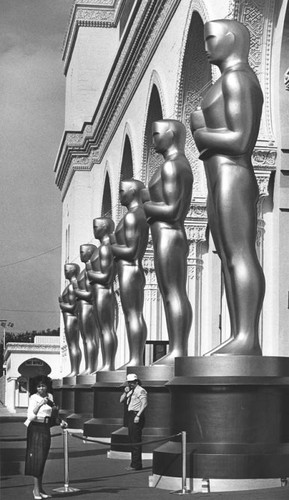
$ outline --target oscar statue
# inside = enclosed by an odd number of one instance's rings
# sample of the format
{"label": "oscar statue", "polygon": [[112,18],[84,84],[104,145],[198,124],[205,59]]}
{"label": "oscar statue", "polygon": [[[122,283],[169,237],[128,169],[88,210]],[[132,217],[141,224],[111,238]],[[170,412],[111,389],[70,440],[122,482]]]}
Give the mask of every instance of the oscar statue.
{"label": "oscar statue", "polygon": [[129,349],[129,360],[125,366],[139,366],[143,365],[143,360],[145,344],[147,335],[147,329],[143,314],[144,295],[145,277],[142,265],[142,261],[148,242],[148,226],[143,206],[142,196],[142,192],[145,188],[144,184],[138,180],[131,179],[121,181],[120,186],[120,201],[123,206],[127,207],[127,212],[119,223],[112,238],[112,251],[116,260],[120,291],[120,298],[125,319]]}
{"label": "oscar statue", "polygon": [[167,119],[154,122],[152,127],[153,143],[156,151],[164,156],[164,162],[153,175],[148,186],[150,201],[144,202],[144,208],[151,230],[154,252],[154,262],[158,285],[162,296],[164,307],[169,340],[169,353],[156,362],[160,364],[173,364],[175,357],[187,356],[188,340],[192,319],[192,310],[186,290],[188,245],[184,227],[184,221],[190,206],[192,194],[193,177],[190,165],[184,153],[185,140],[186,134],[184,125],[180,121]]}
{"label": "oscar statue", "polygon": [[[77,300],[79,325],[83,343],[85,363],[85,369],[80,375],[90,375],[96,372],[97,368],[99,344],[99,334],[94,315],[92,300],[92,288],[89,282],[86,269],[83,269],[79,274],[77,278],[74,278],[72,282]],[[81,261],[85,263],[88,262],[96,249],[95,245],[87,244],[80,245],[80,255]]]}
{"label": "oscar statue", "polygon": [[249,31],[244,25],[234,20],[219,20],[206,23],[204,29],[205,44],[209,62],[218,66],[221,72],[221,76],[208,91],[202,102],[201,108],[191,114],[191,130],[205,168],[208,188],[207,208],[209,225],[217,252],[221,260],[231,327],[231,337],[208,354],[262,355],[258,337],[258,325],[265,292],[265,282],[264,275],[257,256],[255,247],[257,228],[257,204],[259,192],[251,160],[252,152],[258,136],[263,100],[262,90],[255,74],[248,64],[249,42]]}
{"label": "oscar statue", "polygon": [[65,277],[70,283],[67,285],[59,298],[59,303],[63,316],[65,333],[71,365],[71,372],[65,377],[73,377],[79,374],[79,369],[82,357],[79,342],[79,333],[77,309],[77,301],[75,292],[73,287],[72,280],[78,276],[80,269],[78,265],[73,263],[68,263],[64,265],[64,271]]}
{"label": "oscar statue", "polygon": [[114,223],[112,219],[107,217],[101,217],[93,220],[94,237],[100,240],[100,245],[89,260],[86,263],[87,276],[92,286],[95,312],[97,319],[99,330],[101,348],[103,365],[99,371],[111,371],[115,370],[115,358],[117,347],[117,338],[115,328],[116,301],[113,287],[113,283],[115,276],[115,265],[110,240],[110,236],[114,229]]}

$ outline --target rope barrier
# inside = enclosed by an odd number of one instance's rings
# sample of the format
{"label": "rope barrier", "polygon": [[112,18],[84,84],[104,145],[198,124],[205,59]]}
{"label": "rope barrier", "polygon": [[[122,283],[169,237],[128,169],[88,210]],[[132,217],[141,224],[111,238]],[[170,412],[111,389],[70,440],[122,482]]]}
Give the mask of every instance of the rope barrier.
{"label": "rope barrier", "polygon": [[[64,486],[60,488],[55,489],[54,492],[65,493],[71,493],[75,492],[80,491],[79,489],[70,487],[69,484],[69,467],[68,444],[68,434],[75,438],[83,441],[87,441],[108,446],[111,446],[111,443],[106,442],[99,440],[86,438],[73,433],[69,433],[67,428],[64,428],[62,433],[51,434],[51,437],[57,437],[63,435],[64,461]],[[153,440],[134,443],[132,445],[139,446],[144,446],[149,444],[162,442],[167,441],[180,436],[182,437],[182,489],[174,493],[185,495],[192,492],[186,487],[186,433],[187,432],[183,431],[176,434]],[[26,441],[26,438],[1,438],[0,442]],[[132,443],[119,443],[119,442],[115,445],[126,447],[131,447]]]}
{"label": "rope barrier", "polygon": [[[171,439],[182,435],[181,431],[180,433],[162,438],[157,440],[144,441],[135,443],[132,444],[135,446],[144,446],[148,444],[156,443],[166,441]],[[114,445],[110,442],[106,442],[95,439],[91,439],[79,436],[80,435],[74,434],[72,432],[71,436],[78,439],[85,441],[91,442],[108,446]],[[126,443],[118,442],[114,444],[118,446],[131,447],[132,443]]]}
{"label": "rope barrier", "polygon": [[[186,462],[187,457],[186,440],[186,431],[183,431],[176,434],[159,439],[155,440],[145,441],[134,443],[115,443],[115,445],[127,447],[136,446],[144,446],[147,444],[162,442],[170,440],[173,438],[181,436],[181,449],[182,471],[182,479],[181,490],[173,492],[179,495],[187,495],[193,493],[186,485],[187,480],[186,475],[186,471],[187,467]],[[113,445],[110,443],[95,439],[91,439],[71,433],[70,435],[75,438],[83,441],[87,441],[109,446]],[[68,447],[66,442],[66,450],[65,455],[67,455],[67,465],[68,463]],[[64,489],[60,489],[57,491],[66,492]],[[63,429],[67,432],[65,433],[68,434],[67,429]],[[68,488],[68,482],[66,486]]]}
{"label": "rope barrier", "polygon": [[[25,441],[27,440],[26,436],[25,438],[0,438],[0,442],[18,442]],[[55,434],[51,434],[51,437],[57,437],[62,435],[62,433],[59,433]]]}
{"label": "rope barrier", "polygon": [[68,445],[68,433],[67,428],[63,428],[63,437],[64,459],[64,486],[53,490],[54,491],[60,493],[72,493],[80,491],[78,488],[74,488],[69,486],[69,466]]}

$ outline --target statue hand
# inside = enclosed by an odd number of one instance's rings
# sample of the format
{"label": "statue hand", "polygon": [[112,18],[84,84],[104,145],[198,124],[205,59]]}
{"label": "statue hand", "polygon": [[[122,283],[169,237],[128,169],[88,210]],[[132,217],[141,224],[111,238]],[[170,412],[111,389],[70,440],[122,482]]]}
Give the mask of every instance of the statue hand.
{"label": "statue hand", "polygon": [[203,112],[200,108],[195,111],[191,113],[190,118],[190,125],[192,133],[194,133],[194,131],[200,128],[204,128],[206,126],[204,118]]}
{"label": "statue hand", "polygon": [[115,244],[116,242],[115,233],[111,233],[109,236],[110,241],[111,245]]}
{"label": "statue hand", "polygon": [[74,289],[78,289],[78,283],[76,278],[74,276],[71,280],[71,281],[73,288]]}
{"label": "statue hand", "polygon": [[143,203],[148,202],[146,201],[150,201],[150,199],[149,190],[146,188],[145,188],[141,190],[141,198]]}

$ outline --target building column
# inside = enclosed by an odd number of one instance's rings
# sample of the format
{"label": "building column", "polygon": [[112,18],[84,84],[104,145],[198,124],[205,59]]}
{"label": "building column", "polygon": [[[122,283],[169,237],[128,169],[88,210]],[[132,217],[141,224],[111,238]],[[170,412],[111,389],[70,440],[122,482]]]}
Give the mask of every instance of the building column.
{"label": "building column", "polygon": [[15,377],[10,377],[6,379],[6,406],[8,410],[12,413],[16,413],[15,404],[16,388],[16,384],[17,378]]}
{"label": "building column", "polygon": [[193,203],[185,223],[185,228],[188,240],[189,247],[187,279],[187,289],[188,295],[193,311],[193,318],[189,343],[189,355],[201,355],[202,316],[202,296],[203,274],[203,255],[207,250],[206,236],[207,222],[207,217],[205,200],[200,200]]}
{"label": "building column", "polygon": [[163,328],[164,321],[162,303],[154,267],[154,257],[152,243],[149,242],[143,261],[143,266],[145,274],[146,282],[144,293],[144,316],[147,326],[147,340],[163,340],[164,333]]}

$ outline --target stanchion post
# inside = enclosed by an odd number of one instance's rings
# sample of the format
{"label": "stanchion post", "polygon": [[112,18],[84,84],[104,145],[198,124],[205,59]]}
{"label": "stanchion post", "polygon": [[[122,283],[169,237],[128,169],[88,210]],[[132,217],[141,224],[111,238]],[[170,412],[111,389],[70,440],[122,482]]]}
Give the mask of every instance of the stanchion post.
{"label": "stanchion post", "polygon": [[53,490],[53,491],[61,493],[68,493],[81,491],[79,489],[75,488],[69,486],[69,466],[68,445],[68,432],[67,428],[63,428],[63,436],[64,458],[64,486]]}
{"label": "stanchion post", "polygon": [[186,439],[186,431],[182,431],[181,434],[182,441],[181,442],[181,447],[182,467],[182,486],[181,490],[170,492],[175,494],[182,495],[191,494],[192,492],[191,490],[186,487],[186,468],[187,470],[186,461],[187,454]]}

